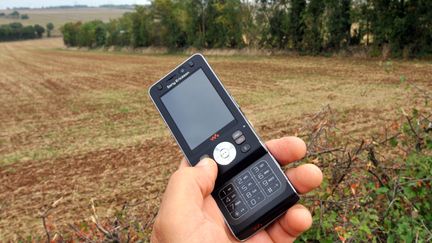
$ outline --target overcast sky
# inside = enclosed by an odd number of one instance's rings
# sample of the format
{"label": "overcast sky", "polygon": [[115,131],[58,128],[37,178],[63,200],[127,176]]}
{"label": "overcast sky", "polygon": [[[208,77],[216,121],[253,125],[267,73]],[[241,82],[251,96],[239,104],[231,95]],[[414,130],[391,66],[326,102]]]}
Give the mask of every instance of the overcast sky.
{"label": "overcast sky", "polygon": [[36,8],[53,6],[66,5],[71,5],[80,4],[92,6],[98,6],[104,4],[144,4],[149,2],[149,0],[38,0],[40,1],[34,0],[0,0],[0,9],[10,8],[17,7],[27,7]]}

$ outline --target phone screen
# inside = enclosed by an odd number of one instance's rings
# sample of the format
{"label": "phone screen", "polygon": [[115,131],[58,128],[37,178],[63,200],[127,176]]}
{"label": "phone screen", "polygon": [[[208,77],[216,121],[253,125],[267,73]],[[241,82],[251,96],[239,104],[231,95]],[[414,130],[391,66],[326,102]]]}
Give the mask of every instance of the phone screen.
{"label": "phone screen", "polygon": [[235,119],[201,68],[198,70],[173,88],[167,93],[161,97],[162,101],[176,125],[182,134],[191,150],[195,149],[199,145],[212,135]]}

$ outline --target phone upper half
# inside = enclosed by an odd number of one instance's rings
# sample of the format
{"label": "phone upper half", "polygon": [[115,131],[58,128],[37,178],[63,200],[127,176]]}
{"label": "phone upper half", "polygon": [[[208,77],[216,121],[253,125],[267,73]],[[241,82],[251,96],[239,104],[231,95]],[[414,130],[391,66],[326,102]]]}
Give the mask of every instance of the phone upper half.
{"label": "phone upper half", "polygon": [[235,161],[242,161],[249,156],[258,157],[263,155],[266,151],[259,138],[243,114],[239,106],[231,96],[220,81],[203,56],[199,54],[195,54],[170,72],[170,73],[150,87],[149,92],[152,99],[180,147],[191,165],[195,165],[204,156],[208,156],[214,159],[219,159],[220,168],[220,174],[230,171],[238,163],[224,163],[224,157],[235,157]]}

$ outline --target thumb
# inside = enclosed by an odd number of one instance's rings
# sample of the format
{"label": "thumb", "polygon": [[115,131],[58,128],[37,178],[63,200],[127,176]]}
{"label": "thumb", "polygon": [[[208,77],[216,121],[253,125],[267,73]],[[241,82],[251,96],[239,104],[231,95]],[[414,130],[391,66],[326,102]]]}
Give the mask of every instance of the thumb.
{"label": "thumb", "polygon": [[215,161],[209,158],[205,158],[198,163],[195,167],[183,167],[176,171],[171,177],[166,190],[166,197],[170,197],[170,201],[177,201],[177,202],[185,200],[189,201],[193,200],[195,202],[202,202],[204,198],[210,195],[214,188],[215,183],[217,175],[217,165]]}
{"label": "thumb", "polygon": [[213,190],[217,175],[217,167],[216,162],[207,158],[202,160],[194,167],[181,166],[171,177],[169,181],[160,206],[159,212],[154,224],[154,230],[152,236],[152,241],[169,242],[177,242],[173,240],[169,240],[170,237],[178,237],[176,234],[184,235],[188,231],[178,230],[190,227],[194,228],[199,220],[203,217],[202,210],[204,203],[204,199],[208,197]]}
{"label": "thumb", "polygon": [[217,175],[218,171],[217,165],[215,161],[209,158],[202,159],[195,167],[191,167],[194,169],[194,174],[193,176],[196,184],[197,184],[201,191],[203,197],[210,195],[214,188]]}

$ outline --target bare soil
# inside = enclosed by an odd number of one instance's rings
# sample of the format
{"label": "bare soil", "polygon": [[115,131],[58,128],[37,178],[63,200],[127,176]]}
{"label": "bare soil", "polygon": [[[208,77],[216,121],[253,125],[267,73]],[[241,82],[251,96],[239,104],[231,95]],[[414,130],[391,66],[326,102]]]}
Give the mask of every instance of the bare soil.
{"label": "bare soil", "polygon": [[[14,240],[29,235],[41,235],[43,231],[42,224],[38,214],[42,207],[62,198],[61,202],[52,214],[52,225],[61,228],[67,224],[90,217],[89,204],[91,199],[95,199],[100,217],[110,216],[126,202],[139,205],[130,212],[145,221],[157,208],[169,176],[176,168],[181,158],[181,153],[167,131],[147,95],[147,88],[185,58],[181,55],[142,55],[111,52],[66,50],[63,46],[61,38],[7,43],[0,44],[0,241]],[[308,57],[210,56],[208,60],[259,132],[266,139],[295,134],[301,135],[303,124],[308,123],[308,116],[329,104],[338,114],[338,129],[350,136],[367,137],[380,131],[400,115],[401,110],[417,106],[430,110],[430,106],[425,105],[422,92],[406,86],[401,80],[409,80],[421,90],[432,90],[432,61],[383,61],[376,59]]]}

